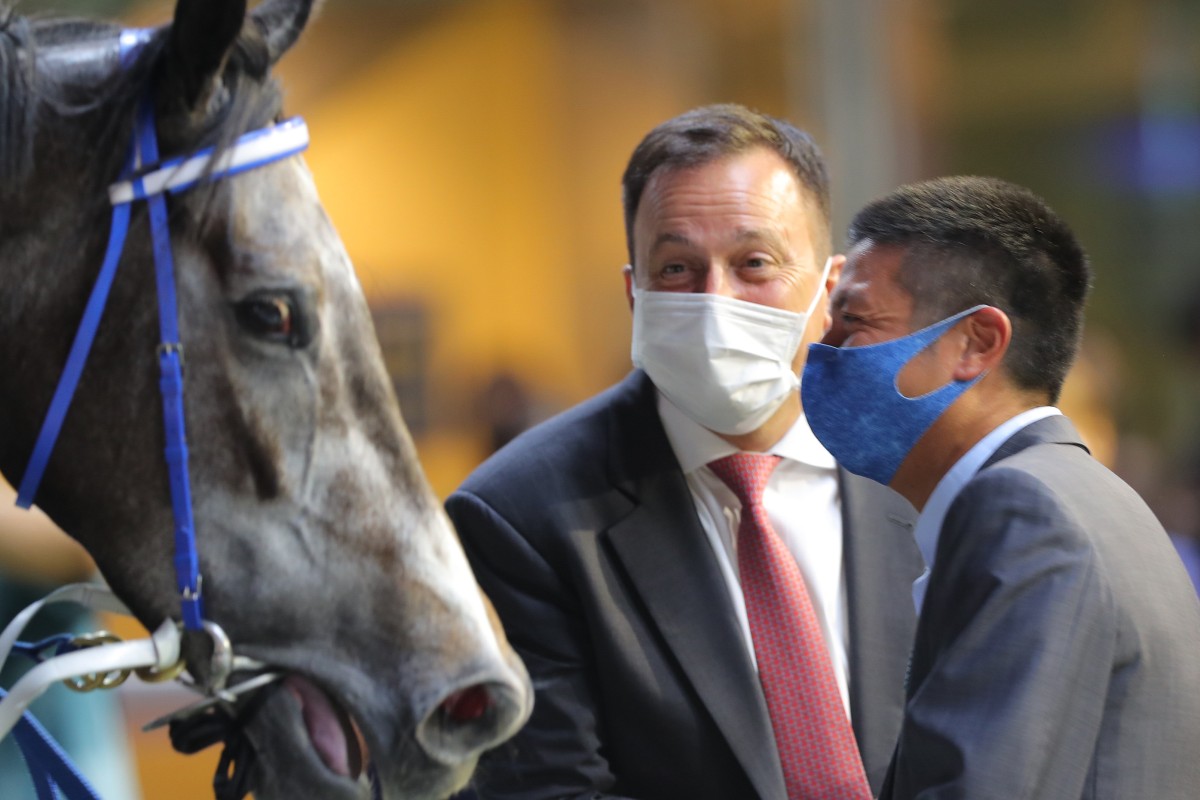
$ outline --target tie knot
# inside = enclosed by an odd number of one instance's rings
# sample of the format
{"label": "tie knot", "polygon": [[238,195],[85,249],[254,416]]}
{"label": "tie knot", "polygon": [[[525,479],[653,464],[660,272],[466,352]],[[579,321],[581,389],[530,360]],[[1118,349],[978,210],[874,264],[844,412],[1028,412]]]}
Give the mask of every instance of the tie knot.
{"label": "tie knot", "polygon": [[744,507],[761,504],[762,496],[770,476],[778,463],[782,460],[780,456],[757,453],[747,453],[741,452],[708,463],[709,468],[732,490]]}

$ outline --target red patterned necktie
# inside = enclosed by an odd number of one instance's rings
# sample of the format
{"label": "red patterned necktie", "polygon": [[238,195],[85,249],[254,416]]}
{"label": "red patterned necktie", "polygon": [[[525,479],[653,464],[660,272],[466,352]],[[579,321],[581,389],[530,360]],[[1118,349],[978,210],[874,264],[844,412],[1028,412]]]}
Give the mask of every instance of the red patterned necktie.
{"label": "red patterned necktie", "polygon": [[781,457],[763,454],[739,453],[711,462],[709,466],[743,503],[737,538],[738,565],[760,678],[781,759],[789,800],[869,800],[872,796],[836,681],[825,639],[797,563],[771,525],[762,502],[763,490]]}

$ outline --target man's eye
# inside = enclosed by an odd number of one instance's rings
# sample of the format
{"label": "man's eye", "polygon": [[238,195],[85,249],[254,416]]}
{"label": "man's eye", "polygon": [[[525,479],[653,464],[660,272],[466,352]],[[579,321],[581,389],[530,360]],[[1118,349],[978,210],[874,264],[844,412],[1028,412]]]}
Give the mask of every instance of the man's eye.
{"label": "man's eye", "polygon": [[683,273],[686,269],[683,264],[667,264],[662,267],[659,274],[666,275],[675,275]]}
{"label": "man's eye", "polygon": [[236,319],[242,328],[259,339],[296,348],[305,346],[311,338],[304,320],[304,316],[295,297],[288,292],[263,292],[246,298],[234,305]]}

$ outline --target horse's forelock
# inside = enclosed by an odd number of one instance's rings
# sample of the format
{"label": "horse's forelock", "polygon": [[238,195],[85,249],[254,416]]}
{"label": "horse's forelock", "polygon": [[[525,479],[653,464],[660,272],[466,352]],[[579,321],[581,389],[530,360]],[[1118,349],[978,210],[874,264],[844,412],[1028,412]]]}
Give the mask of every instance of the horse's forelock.
{"label": "horse's forelock", "polygon": [[[42,106],[52,107],[56,116],[73,119],[73,126],[84,120],[86,130],[81,131],[90,152],[123,154],[134,107],[156,73],[166,44],[166,28],[155,33],[130,66],[111,75],[101,86],[71,95],[72,74],[52,75],[37,73],[38,49],[64,46],[110,34],[115,36],[120,29],[108,22],[74,19],[28,19],[17,14],[9,3],[0,0],[0,200],[21,194],[23,184],[36,169],[35,144],[45,117],[39,114]],[[214,145],[219,152],[232,144],[241,134],[269,123],[280,116],[280,92],[269,77],[270,59],[269,47],[258,27],[247,23],[242,30],[230,54],[221,101],[201,117],[200,125],[164,143],[164,157]],[[191,193],[202,208],[209,208],[211,197],[205,191]],[[160,121],[160,127],[170,127],[170,119]]]}
{"label": "horse's forelock", "polygon": [[[139,60],[128,70],[119,71],[95,86],[96,77],[87,79],[88,67],[86,56],[80,63],[58,64],[54,55],[60,48],[69,48],[74,42],[85,48],[111,38],[114,64],[119,27],[107,22],[70,18],[27,18],[16,14],[12,6],[0,0],[0,200],[19,198],[29,200],[24,185],[38,169],[39,137],[65,142],[86,141],[88,153],[113,154],[113,158],[86,159],[95,171],[108,173],[126,146],[120,138],[127,135],[129,117],[143,86],[148,82],[155,51],[161,50],[160,37],[154,37]],[[70,124],[55,131],[54,119],[70,120]],[[96,176],[111,180],[109,174]]]}

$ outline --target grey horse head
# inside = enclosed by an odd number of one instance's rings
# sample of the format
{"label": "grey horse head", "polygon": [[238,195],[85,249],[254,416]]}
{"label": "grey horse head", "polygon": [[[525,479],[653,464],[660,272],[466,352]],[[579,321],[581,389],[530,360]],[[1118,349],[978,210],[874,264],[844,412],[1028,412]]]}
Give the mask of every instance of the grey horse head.
{"label": "grey horse head", "polygon": [[[442,798],[466,783],[480,752],[506,739],[527,719],[533,698],[528,678],[473,579],[454,532],[422,473],[384,367],[362,290],[301,158],[291,157],[170,199],[170,220],[185,358],[185,398],[196,527],[207,616],[224,627],[238,652],[286,673],[244,725],[256,756],[250,784],[258,799],[315,797],[363,800],[371,791],[362,764],[371,761],[385,797]],[[228,143],[278,118],[280,101],[268,69],[294,42],[310,15],[310,0],[268,0],[247,15],[244,0],[180,0],[173,24],[157,30],[131,64],[119,64],[116,27],[99,24],[23,20],[0,6],[0,470],[13,482],[20,478],[105,248],[110,212],[105,190],[122,169],[136,103],[152,93],[164,157]],[[36,502],[90,551],[108,582],[149,629],[181,613],[172,570],[172,522],[157,383],[157,311],[146,209],[137,206],[105,317]],[[191,671],[204,680],[205,641],[185,641]]]}

